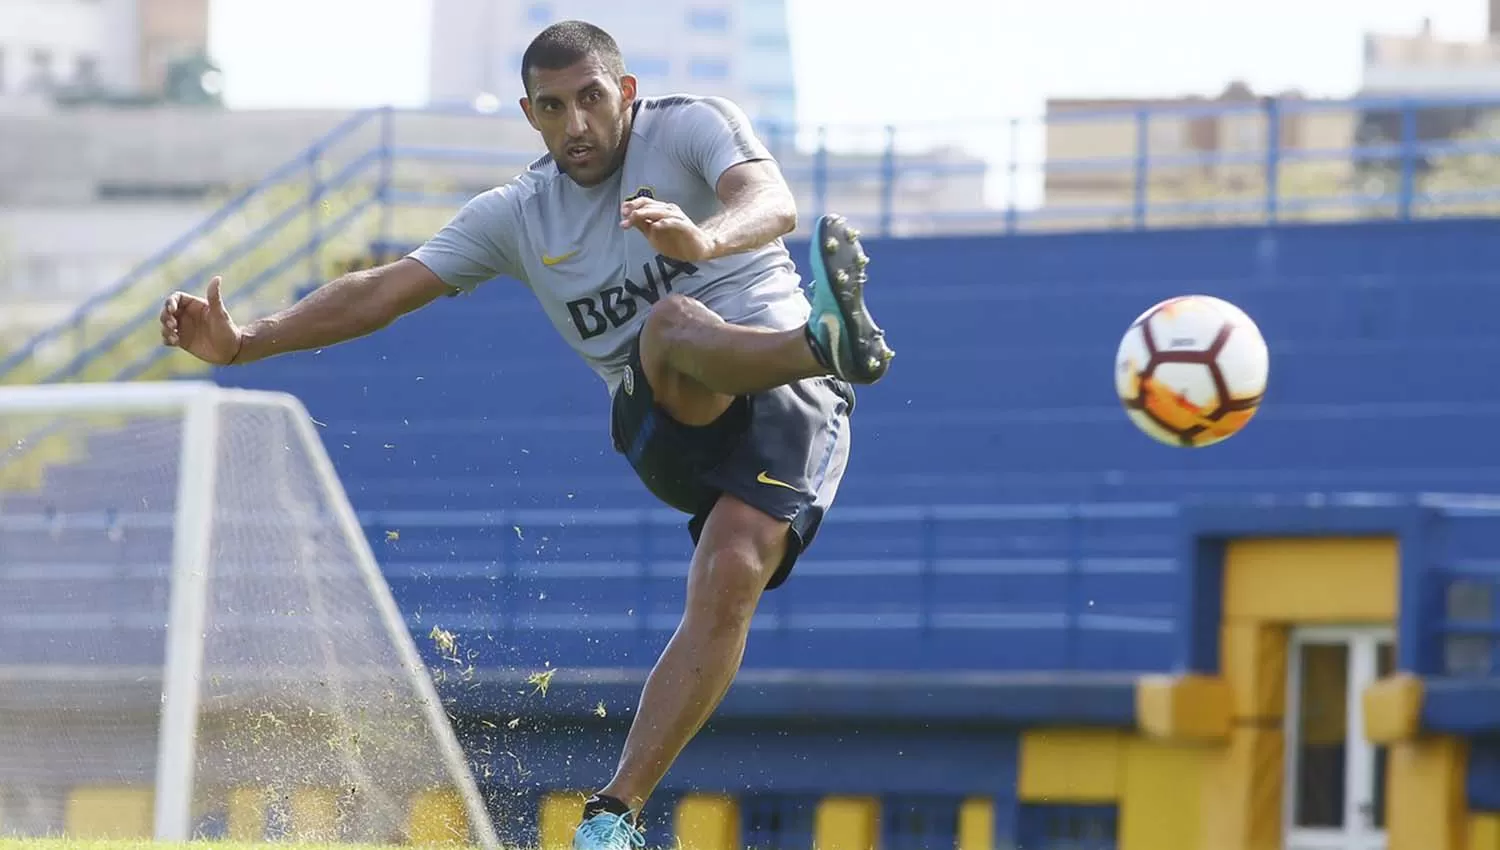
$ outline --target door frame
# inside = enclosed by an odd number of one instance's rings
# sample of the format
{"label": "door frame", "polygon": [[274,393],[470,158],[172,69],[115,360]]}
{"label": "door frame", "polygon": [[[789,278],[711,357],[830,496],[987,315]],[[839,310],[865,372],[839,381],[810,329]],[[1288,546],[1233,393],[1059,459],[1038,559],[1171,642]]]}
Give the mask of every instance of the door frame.
{"label": "door frame", "polygon": [[[1380,624],[1353,625],[1288,627],[1284,737],[1283,780],[1283,841],[1287,850],[1383,850],[1387,845],[1385,829],[1364,826],[1363,804],[1371,802],[1358,790],[1377,781],[1375,747],[1364,735],[1363,691],[1379,677],[1379,646],[1396,643],[1396,628]],[[1294,827],[1300,735],[1302,648],[1311,645],[1343,645],[1349,647],[1348,670],[1346,684],[1346,725],[1344,825],[1342,830]]]}

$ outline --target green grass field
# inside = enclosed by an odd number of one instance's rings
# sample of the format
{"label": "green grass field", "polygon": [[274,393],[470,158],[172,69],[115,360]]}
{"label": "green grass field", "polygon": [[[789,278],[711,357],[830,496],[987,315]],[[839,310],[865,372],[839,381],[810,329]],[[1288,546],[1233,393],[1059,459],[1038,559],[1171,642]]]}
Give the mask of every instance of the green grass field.
{"label": "green grass field", "polygon": [[[334,845],[309,843],[303,844],[281,842],[252,844],[216,841],[187,844],[160,843],[149,840],[123,840],[83,841],[72,839],[0,839],[0,850],[175,850],[254,850],[339,850],[413,850],[409,847],[399,848],[342,844]],[[453,850],[463,850],[453,845],[444,845]]]}

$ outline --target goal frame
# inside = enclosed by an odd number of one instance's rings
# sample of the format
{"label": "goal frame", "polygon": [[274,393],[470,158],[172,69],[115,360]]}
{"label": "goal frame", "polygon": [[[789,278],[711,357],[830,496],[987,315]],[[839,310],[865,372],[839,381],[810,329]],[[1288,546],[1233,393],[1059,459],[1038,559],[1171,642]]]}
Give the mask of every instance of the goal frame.
{"label": "goal frame", "polygon": [[416,689],[444,762],[463,801],[471,832],[484,850],[500,850],[493,822],[430,676],[420,656],[338,474],[305,406],[292,393],[223,387],[210,381],[173,381],[102,383],[67,383],[0,387],[0,413],[39,415],[77,413],[138,414],[179,414],[182,422],[170,573],[166,651],[162,675],[162,704],[155,765],[153,830],[156,841],[186,842],[191,838],[197,728],[210,571],[220,409],[227,402],[284,410],[303,442],[315,477],[330,499],[335,519],[356,555],[357,569],[387,631],[391,633],[403,669]]}

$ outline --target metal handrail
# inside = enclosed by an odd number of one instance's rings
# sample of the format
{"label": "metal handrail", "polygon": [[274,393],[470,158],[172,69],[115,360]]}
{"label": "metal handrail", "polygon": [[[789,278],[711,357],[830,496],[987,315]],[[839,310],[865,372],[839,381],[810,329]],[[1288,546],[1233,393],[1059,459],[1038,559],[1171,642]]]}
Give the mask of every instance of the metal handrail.
{"label": "metal handrail", "polygon": [[[979,228],[995,234],[1016,234],[1049,224],[1070,229],[1181,226],[1183,218],[1230,219],[1272,225],[1294,214],[1409,219],[1430,211],[1500,203],[1500,175],[1493,186],[1427,185],[1422,173],[1429,163],[1447,157],[1493,158],[1500,165],[1500,140],[1481,134],[1475,138],[1423,138],[1417,117],[1425,109],[1500,110],[1500,96],[1472,97],[1371,97],[1334,101],[1287,98],[1062,108],[1045,115],[1048,128],[1113,121],[1119,138],[1133,137],[1132,144],[1086,157],[1050,157],[1034,162],[1020,151],[1021,120],[1010,120],[989,156],[953,162],[903,153],[901,127],[875,126],[882,148],[856,160],[842,160],[829,150],[829,127],[816,128],[817,145],[784,162],[787,178],[801,185],[811,199],[810,219],[825,210],[833,191],[857,183],[878,198],[874,231],[888,236],[944,228]],[[79,329],[119,299],[155,283],[151,278],[197,243],[221,232],[227,220],[306,171],[314,176],[288,209],[303,209],[367,176],[371,166],[378,163],[379,240],[390,241],[397,207],[452,207],[464,201],[466,187],[396,187],[394,173],[397,162],[431,162],[495,168],[519,168],[537,155],[529,151],[402,143],[395,135],[395,118],[412,114],[476,115],[453,108],[413,109],[387,107],[356,112],[109,287],[84,300],[67,318],[41,331],[0,362],[0,383],[10,380],[50,342]],[[1299,147],[1283,143],[1282,130],[1293,116],[1338,110],[1386,113],[1387,139],[1352,139],[1348,146]],[[1262,136],[1249,150],[1152,149],[1154,121],[1239,117]],[[1005,200],[975,209],[901,209],[900,187],[917,180],[980,181],[992,174],[1007,178]],[[1105,174],[1115,187],[1107,195],[1031,208],[1021,202],[1015,184],[1038,171],[1049,193],[1069,175]],[[1373,169],[1383,178],[1367,187],[1347,185],[1349,178],[1315,177],[1336,182],[1315,193],[1288,186],[1321,163]],[[323,180],[316,177],[332,146],[377,120],[379,138]],[[248,253],[264,226],[221,252],[215,263]],[[1210,174],[1220,168],[1240,175],[1233,191],[1225,190]],[[768,137],[783,141],[807,137],[806,128],[779,127]],[[192,274],[166,283],[171,289],[191,284],[213,269],[207,263]],[[1191,185],[1160,182],[1191,173],[1199,175]],[[96,354],[104,347],[80,339],[79,347]],[[79,369],[66,369],[54,374],[76,375]]]}

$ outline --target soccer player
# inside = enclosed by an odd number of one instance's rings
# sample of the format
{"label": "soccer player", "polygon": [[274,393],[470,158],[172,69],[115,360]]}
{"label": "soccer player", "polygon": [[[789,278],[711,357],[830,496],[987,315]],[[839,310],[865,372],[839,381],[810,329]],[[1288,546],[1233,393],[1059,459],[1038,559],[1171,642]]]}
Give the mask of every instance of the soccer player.
{"label": "soccer player", "polygon": [[614,776],[588,801],[573,843],[576,850],[623,850],[643,844],[637,816],[675,759],[717,708],[739,669],[751,620],[763,592],[783,584],[832,502],[848,458],[854,385],[882,379],[894,354],[863,303],[866,259],[854,230],[838,215],[823,216],[812,227],[809,299],[781,238],[797,226],[794,199],[770,153],[737,105],[717,97],[640,97],[613,38],[594,25],[568,20],[542,30],[524,53],[522,109],[549,151],[511,181],[472,199],[430,240],[397,262],[337,278],[282,312],[239,327],[225,310],[217,277],[202,298],[178,291],[167,298],[160,316],[162,340],[214,365],[241,364],[288,352],[324,347],[368,334],[441,296],[460,294],[501,275],[522,281],[533,291],[558,331],[602,378],[612,396],[611,439],[655,497],[691,516],[687,526],[695,542],[683,619],[648,676]]}

